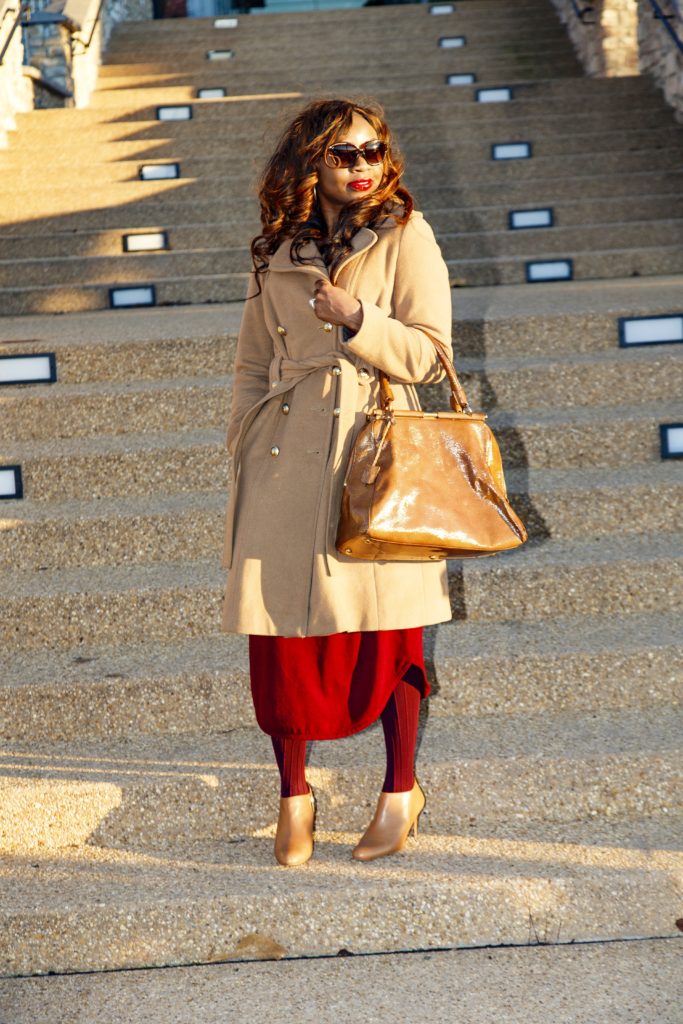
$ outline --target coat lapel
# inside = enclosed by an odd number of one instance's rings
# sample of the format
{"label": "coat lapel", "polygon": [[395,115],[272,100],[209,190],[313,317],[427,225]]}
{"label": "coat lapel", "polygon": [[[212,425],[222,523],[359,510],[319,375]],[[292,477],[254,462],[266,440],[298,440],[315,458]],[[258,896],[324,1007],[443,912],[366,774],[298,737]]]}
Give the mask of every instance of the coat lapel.
{"label": "coat lapel", "polygon": [[[295,271],[309,273],[329,278],[329,271],[325,265],[317,245],[314,240],[308,240],[301,249],[301,255],[307,259],[311,258],[316,262],[301,264],[292,261],[290,257],[290,249],[291,241],[288,237],[280,245],[271,258],[269,264],[269,269],[276,272]],[[334,275],[336,281],[339,276],[340,272],[350,262],[367,250],[378,241],[378,235],[374,230],[362,226],[351,239],[351,246],[352,250],[344,259]]]}

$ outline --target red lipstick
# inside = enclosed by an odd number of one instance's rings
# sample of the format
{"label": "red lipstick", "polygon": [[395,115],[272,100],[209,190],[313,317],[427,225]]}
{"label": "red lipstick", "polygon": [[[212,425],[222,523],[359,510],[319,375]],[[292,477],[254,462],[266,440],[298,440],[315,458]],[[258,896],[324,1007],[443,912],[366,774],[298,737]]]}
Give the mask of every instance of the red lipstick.
{"label": "red lipstick", "polygon": [[349,186],[355,190],[360,191],[364,191],[368,189],[372,186],[372,179],[359,179],[349,183]]}

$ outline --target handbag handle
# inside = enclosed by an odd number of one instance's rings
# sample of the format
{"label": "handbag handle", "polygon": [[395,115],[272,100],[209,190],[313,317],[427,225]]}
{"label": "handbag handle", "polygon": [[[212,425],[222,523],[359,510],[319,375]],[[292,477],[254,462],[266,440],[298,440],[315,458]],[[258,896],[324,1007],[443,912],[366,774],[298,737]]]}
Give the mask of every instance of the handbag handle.
{"label": "handbag handle", "polygon": [[[452,410],[458,413],[473,413],[469,404],[464,390],[458,379],[452,362],[445,357],[435,343],[436,353],[443,367],[450,386],[450,405]],[[386,411],[390,411],[394,396],[390,385],[388,376],[383,370],[379,370],[380,391],[382,408]]]}

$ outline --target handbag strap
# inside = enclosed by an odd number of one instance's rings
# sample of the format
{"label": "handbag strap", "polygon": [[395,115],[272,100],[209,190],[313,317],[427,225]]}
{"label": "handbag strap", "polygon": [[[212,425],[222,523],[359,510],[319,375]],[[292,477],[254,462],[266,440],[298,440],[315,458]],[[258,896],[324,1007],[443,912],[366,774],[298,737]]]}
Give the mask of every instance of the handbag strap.
{"label": "handbag strap", "polygon": [[[473,413],[469,404],[464,390],[458,379],[452,362],[446,358],[437,345],[435,344],[436,353],[445,371],[450,387],[450,405],[452,410],[459,413]],[[379,373],[380,391],[382,408],[386,411],[390,410],[394,399],[394,395],[390,385],[388,375],[380,368]]]}

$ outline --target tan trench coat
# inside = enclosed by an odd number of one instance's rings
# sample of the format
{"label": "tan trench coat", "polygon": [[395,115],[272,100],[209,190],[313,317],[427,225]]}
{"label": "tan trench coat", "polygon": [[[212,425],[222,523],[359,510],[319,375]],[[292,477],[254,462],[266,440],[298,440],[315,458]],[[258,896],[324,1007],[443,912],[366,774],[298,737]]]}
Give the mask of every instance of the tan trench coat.
{"label": "tan trench coat", "polygon": [[[365,412],[378,404],[377,366],[390,375],[397,408],[420,408],[414,383],[440,381],[444,374],[433,343],[452,358],[451,339],[452,306],[447,269],[431,228],[417,211],[403,227],[389,217],[373,229],[361,228],[352,239],[353,248],[331,280],[362,301],[363,321],[360,330],[346,343],[340,326],[327,333],[309,305],[316,277],[330,277],[314,242],[307,243],[304,253],[317,256],[317,266],[292,263],[287,239],[274,254],[262,283],[262,293],[246,301],[235,358],[232,404],[226,442],[233,463],[222,564],[229,570],[222,614],[224,632],[295,636],[414,627],[451,619],[446,562],[365,562],[336,553],[335,542],[344,474],[354,438],[366,421]],[[252,276],[248,295],[257,292]]]}

